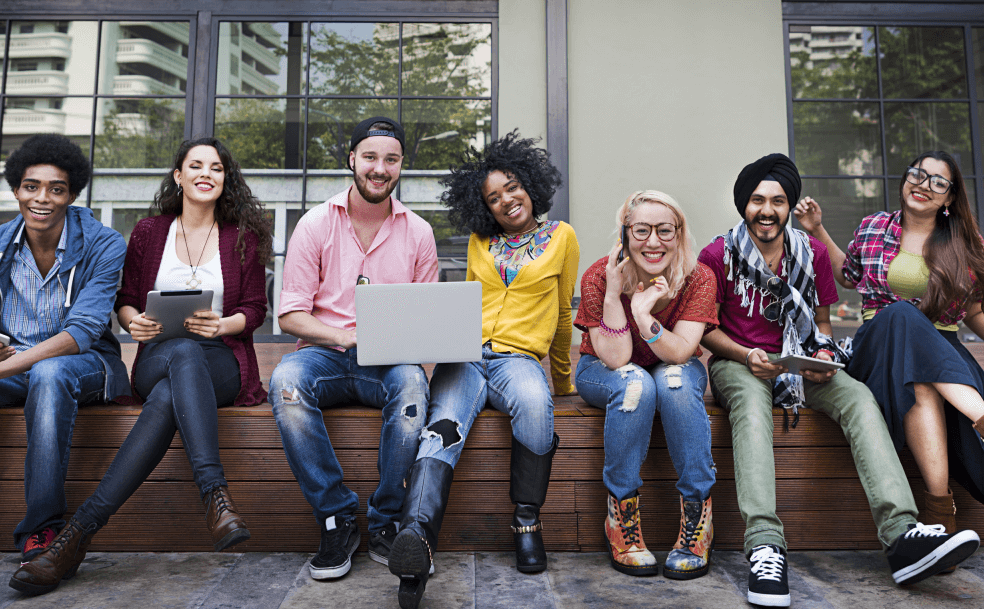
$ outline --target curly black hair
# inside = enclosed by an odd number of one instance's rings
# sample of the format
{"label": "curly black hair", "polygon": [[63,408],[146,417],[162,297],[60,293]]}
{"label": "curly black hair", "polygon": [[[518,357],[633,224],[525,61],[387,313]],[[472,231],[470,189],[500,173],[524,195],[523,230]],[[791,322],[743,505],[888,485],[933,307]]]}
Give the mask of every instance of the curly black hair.
{"label": "curly black hair", "polygon": [[215,218],[220,224],[236,224],[240,228],[237,243],[237,249],[240,253],[242,262],[245,262],[244,234],[247,230],[253,232],[257,238],[257,259],[264,265],[272,254],[272,223],[266,216],[262,205],[252,193],[242,174],[240,165],[232,156],[229,150],[215,137],[203,137],[197,139],[184,141],[179,147],[175,156],[172,168],[164,178],[159,189],[155,195],[152,209],[162,214],[181,215],[183,207],[183,194],[173,178],[174,170],[180,170],[189,151],[196,146],[211,146],[217,151],[225,172],[223,190],[217,201],[214,212]]}
{"label": "curly black hair", "polygon": [[69,178],[69,191],[73,197],[77,196],[89,182],[91,175],[91,166],[87,157],[77,143],[61,135],[51,134],[40,134],[28,138],[22,145],[9,156],[5,166],[4,176],[12,191],[19,187],[27,168],[38,165],[52,165],[66,172]]}
{"label": "curly black hair", "polygon": [[446,189],[440,200],[449,210],[449,222],[460,231],[486,237],[502,233],[503,229],[494,218],[485,201],[482,192],[483,186],[489,174],[498,170],[517,179],[531,199],[534,217],[540,217],[548,212],[552,204],[551,198],[562,184],[561,172],[550,162],[548,152],[536,146],[539,139],[522,139],[516,129],[488,145],[481,152],[473,147],[464,153],[459,166],[451,168],[451,173],[441,180]]}

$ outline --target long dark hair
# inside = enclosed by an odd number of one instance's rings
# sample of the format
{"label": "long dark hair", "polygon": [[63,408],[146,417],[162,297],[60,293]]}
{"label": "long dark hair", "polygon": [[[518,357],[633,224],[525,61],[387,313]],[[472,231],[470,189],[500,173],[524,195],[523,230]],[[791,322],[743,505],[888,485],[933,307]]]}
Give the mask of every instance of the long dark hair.
{"label": "long dark hair", "polygon": [[215,137],[203,137],[197,139],[184,141],[177,150],[171,169],[162,181],[160,188],[155,195],[152,210],[164,214],[181,215],[183,208],[183,195],[173,177],[174,170],[180,170],[189,151],[196,146],[209,146],[217,150],[225,172],[223,190],[216,203],[214,215],[219,224],[234,224],[240,227],[236,247],[241,256],[241,263],[245,261],[244,235],[247,230],[253,233],[257,238],[257,259],[262,264],[266,264],[272,253],[272,224],[265,216],[263,206],[252,193],[242,174],[239,163],[234,159],[228,149]]}
{"label": "long dark hair", "polygon": [[[951,185],[949,193],[950,203],[948,207],[941,207],[936,213],[935,226],[925,246],[925,261],[929,269],[929,278],[926,291],[919,305],[920,310],[931,320],[937,321],[952,302],[964,303],[974,287],[971,272],[977,281],[984,281],[984,246],[979,235],[977,221],[970,205],[961,171],[951,155],[942,151],[930,151],[919,155],[909,166],[918,167],[928,157],[946,164],[949,168]],[[900,200],[906,183],[904,175],[899,186]],[[903,224],[905,217],[905,207],[903,203]],[[945,209],[949,211],[949,215],[944,214]]]}

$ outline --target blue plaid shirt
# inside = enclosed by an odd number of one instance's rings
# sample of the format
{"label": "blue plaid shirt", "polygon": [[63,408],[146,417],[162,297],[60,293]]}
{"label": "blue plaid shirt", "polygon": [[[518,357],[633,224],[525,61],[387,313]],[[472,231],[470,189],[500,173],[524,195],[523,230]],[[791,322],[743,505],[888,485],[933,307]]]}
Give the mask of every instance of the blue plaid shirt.
{"label": "blue plaid shirt", "polygon": [[66,316],[66,290],[58,277],[67,241],[68,222],[65,222],[56,250],[56,261],[45,277],[41,276],[29,245],[23,236],[23,225],[14,240],[20,244],[15,253],[11,270],[12,290],[3,296],[2,323],[11,339],[11,344],[18,352],[22,352],[54,336],[63,330]]}

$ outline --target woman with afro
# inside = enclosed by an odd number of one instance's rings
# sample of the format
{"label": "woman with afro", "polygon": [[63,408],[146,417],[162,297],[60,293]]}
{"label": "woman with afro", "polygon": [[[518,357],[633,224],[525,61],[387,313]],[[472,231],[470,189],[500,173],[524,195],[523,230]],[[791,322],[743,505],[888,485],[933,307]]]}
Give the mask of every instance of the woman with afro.
{"label": "woman with afro", "polygon": [[483,283],[482,359],[477,362],[438,364],[432,377],[429,415],[416,460],[410,470],[404,516],[389,559],[390,571],[401,578],[399,599],[402,609],[417,608],[432,568],[433,557],[455,467],[472,423],[487,403],[511,417],[512,437],[510,497],[516,506],[512,523],[519,571],[531,574],[547,568],[539,514],[546,495],[552,460],[559,441],[554,433],[551,389],[540,360],[549,353],[555,394],[572,394],[570,352],[572,331],[571,304],[579,261],[579,248],[573,229],[564,222],[540,220],[551,207],[551,198],[561,184],[560,174],[534,140],[523,139],[514,131],[479,151],[472,149],[446,179],[442,203],[450,209],[450,222],[462,232],[470,232],[466,279]]}

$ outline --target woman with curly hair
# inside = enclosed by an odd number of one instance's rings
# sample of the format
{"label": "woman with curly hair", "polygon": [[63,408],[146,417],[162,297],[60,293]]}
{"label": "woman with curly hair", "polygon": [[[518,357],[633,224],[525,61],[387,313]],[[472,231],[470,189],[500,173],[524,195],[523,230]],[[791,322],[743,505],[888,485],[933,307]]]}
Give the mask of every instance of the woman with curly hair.
{"label": "woman with curly hair", "polygon": [[630,575],[656,575],[659,564],[643,541],[639,511],[640,469],[646,458],[655,414],[659,411],[670,457],[679,477],[681,524],[678,538],[664,565],[664,576],[673,579],[692,579],[708,573],[713,536],[710,490],[716,479],[711,451],[711,431],[703,400],[708,374],[700,360],[699,340],[718,323],[715,300],[717,281],[711,269],[697,261],[685,215],[677,202],[667,194],[650,190],[632,193],[616,212],[616,225],[621,237],[610,253],[590,266],[581,279],[581,303],[575,325],[584,331],[575,379],[580,394],[590,405],[606,409],[604,482],[608,492],[606,530],[612,568]]}
{"label": "woman with curly hair", "polygon": [[580,253],[573,229],[564,222],[539,220],[550,209],[552,197],[562,181],[559,173],[533,139],[523,139],[514,131],[479,151],[472,149],[446,179],[442,203],[450,209],[450,221],[461,231],[470,233],[466,279],[483,283],[482,358],[479,362],[439,364],[433,373],[428,419],[416,460],[410,471],[402,522],[389,559],[390,571],[401,578],[399,601],[403,609],[416,608],[426,585],[454,471],[473,421],[486,404],[511,416],[512,438],[510,498],[516,506],[512,523],[519,572],[541,572],[547,567],[538,514],[545,499],[552,460],[559,441],[553,430],[553,403],[550,387],[540,361],[549,352],[554,393],[561,396],[574,392],[570,379],[571,305]]}
{"label": "woman with curly hair", "polygon": [[[180,433],[204,507],[214,550],[219,551],[251,537],[230,496],[219,456],[216,407],[224,405],[251,406],[264,401],[251,333],[264,322],[266,307],[264,263],[271,253],[270,227],[231,154],[216,138],[204,138],[182,143],[175,157],[174,166],[156,194],[153,209],[161,214],[140,221],[133,230],[124,263],[122,285],[115,304],[119,323],[140,343],[132,376],[132,388],[144,401],[140,415],[93,495],[86,499],[50,547],[15,573],[10,585],[31,595],[53,591],[63,579],[74,575],[94,535],[146,479],[165,455],[176,431]],[[150,290],[212,289],[212,310],[198,311],[184,321],[184,328],[201,339],[176,338],[150,343],[164,328],[143,314]]]}
{"label": "woman with curly hair", "polygon": [[981,302],[984,295],[984,248],[959,167],[949,153],[936,151],[920,154],[905,171],[899,185],[900,211],[876,213],[863,219],[844,254],[822,226],[820,204],[806,196],[794,210],[806,231],[823,241],[829,251],[835,278],[844,286],[861,294],[863,323],[853,339],[853,355],[846,372],[866,384],[880,404],[897,452],[908,444],[926,486],[921,521],[942,526],[946,533],[956,533],[955,506],[949,483],[951,475],[978,501],[984,502],[984,371],[958,338],[958,322],[984,338],[984,316]]}

